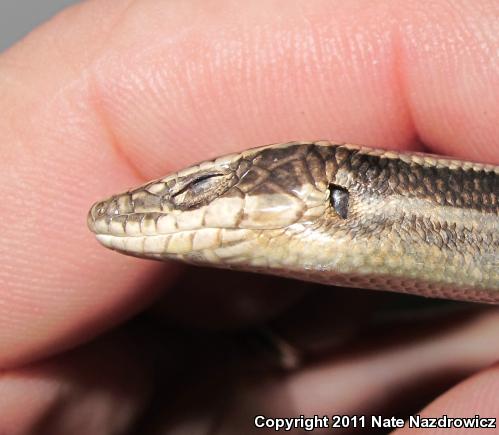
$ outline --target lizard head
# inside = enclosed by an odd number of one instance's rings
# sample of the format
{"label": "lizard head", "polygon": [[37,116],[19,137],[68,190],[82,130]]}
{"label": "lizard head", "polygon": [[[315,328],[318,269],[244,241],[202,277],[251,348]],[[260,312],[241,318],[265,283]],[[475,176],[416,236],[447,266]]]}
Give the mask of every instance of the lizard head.
{"label": "lizard head", "polygon": [[251,266],[269,266],[268,262],[280,263],[293,260],[283,240],[289,231],[306,231],[306,226],[330,211],[328,184],[323,161],[310,143],[290,143],[282,145],[257,148],[207,161],[94,204],[88,215],[88,225],[102,244],[112,249],[134,256],[161,259],[180,259],[188,262],[226,266],[241,264]]}

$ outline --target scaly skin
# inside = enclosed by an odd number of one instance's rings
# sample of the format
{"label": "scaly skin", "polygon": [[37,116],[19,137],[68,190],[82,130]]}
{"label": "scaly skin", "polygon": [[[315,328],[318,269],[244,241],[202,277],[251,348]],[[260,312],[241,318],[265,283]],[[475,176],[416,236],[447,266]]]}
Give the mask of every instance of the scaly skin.
{"label": "scaly skin", "polygon": [[499,303],[499,167],[452,160],[424,154],[398,153],[349,145],[336,145],[324,142],[292,142],[253,149],[200,164],[95,204],[89,213],[88,224],[101,243],[108,247],[130,255],[159,259],[174,259],[200,264],[283,275],[322,283],[406,292],[427,296],[495,303]]}

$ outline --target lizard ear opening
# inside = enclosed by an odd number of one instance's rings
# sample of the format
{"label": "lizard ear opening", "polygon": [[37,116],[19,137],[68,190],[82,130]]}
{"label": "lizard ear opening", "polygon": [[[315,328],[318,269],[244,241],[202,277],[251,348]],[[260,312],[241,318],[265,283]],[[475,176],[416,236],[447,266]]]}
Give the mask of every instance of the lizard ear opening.
{"label": "lizard ear opening", "polygon": [[342,219],[346,219],[348,215],[349,198],[349,194],[348,190],[343,187],[334,184],[330,184],[329,188],[330,192],[330,201],[332,206],[335,211]]}

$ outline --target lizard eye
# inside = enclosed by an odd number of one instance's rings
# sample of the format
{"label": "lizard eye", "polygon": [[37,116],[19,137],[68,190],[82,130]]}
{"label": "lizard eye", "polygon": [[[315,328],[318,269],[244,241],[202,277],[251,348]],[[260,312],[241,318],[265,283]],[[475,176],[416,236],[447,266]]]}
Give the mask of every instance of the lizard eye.
{"label": "lizard eye", "polygon": [[330,190],[330,201],[333,208],[336,212],[342,219],[346,219],[348,215],[349,199],[349,195],[348,190],[343,187],[333,184],[331,184],[329,188]]}
{"label": "lizard eye", "polygon": [[209,173],[196,176],[188,181],[176,192],[171,195],[170,200],[176,208],[183,210],[192,209],[208,203],[215,198],[226,192],[233,184],[234,177],[231,173],[227,174],[221,173]]}
{"label": "lizard eye", "polygon": [[211,188],[215,184],[220,180],[215,179],[224,176],[222,174],[205,174],[196,178],[187,184],[179,193],[185,192],[186,190],[190,190],[192,194],[199,195],[197,194],[202,194]]}

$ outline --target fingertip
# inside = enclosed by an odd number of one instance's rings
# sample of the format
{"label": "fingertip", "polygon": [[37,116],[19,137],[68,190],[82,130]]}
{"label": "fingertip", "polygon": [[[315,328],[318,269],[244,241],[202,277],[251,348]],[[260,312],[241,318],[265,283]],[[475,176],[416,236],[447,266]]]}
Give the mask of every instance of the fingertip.
{"label": "fingertip", "polygon": [[[463,429],[460,422],[454,424],[449,422],[449,418],[459,420],[466,418],[474,419],[478,416],[489,428],[489,422],[494,423],[497,417],[497,411],[499,408],[499,398],[497,394],[499,390],[499,363],[496,363],[490,367],[481,371],[452,388],[432,402],[420,412],[416,414],[424,419],[430,418],[447,419],[447,423],[442,423],[445,427],[436,429],[435,428],[434,433],[453,433],[458,429]],[[405,427],[394,432],[395,435],[400,435],[408,433],[412,433],[413,429],[406,423]],[[485,430],[482,426],[475,430]]]}

